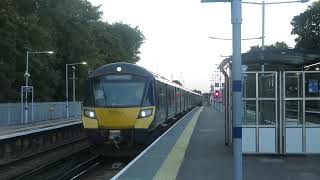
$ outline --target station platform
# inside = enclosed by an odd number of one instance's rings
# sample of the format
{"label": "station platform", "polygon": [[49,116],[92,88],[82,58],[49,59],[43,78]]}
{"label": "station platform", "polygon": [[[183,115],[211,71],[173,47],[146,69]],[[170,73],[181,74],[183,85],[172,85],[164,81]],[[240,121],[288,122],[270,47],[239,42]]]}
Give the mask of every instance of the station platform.
{"label": "station platform", "polygon": [[69,118],[67,119],[57,119],[53,120],[39,121],[28,124],[11,125],[5,126],[0,126],[0,140],[2,140],[31,134],[46,131],[65,127],[73,125],[80,124],[81,120],[78,118]]}
{"label": "station platform", "polygon": [[[161,136],[111,179],[125,180],[130,179],[142,180],[147,179],[164,179],[168,180],[173,179],[184,180],[188,179],[233,180],[233,164],[232,147],[225,146],[224,129],[224,113],[216,111],[211,107],[197,107],[187,114],[177,123]],[[320,156],[314,155],[289,156],[289,157],[270,155],[247,155],[243,157],[243,168],[244,180],[267,180],[271,179],[276,180],[316,180],[320,179]]]}

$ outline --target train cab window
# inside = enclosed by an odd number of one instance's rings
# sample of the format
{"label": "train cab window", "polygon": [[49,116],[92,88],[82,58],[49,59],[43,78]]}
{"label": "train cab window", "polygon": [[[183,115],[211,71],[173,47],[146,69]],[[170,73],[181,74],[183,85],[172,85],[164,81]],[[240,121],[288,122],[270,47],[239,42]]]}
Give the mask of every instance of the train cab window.
{"label": "train cab window", "polygon": [[149,84],[146,89],[145,97],[143,103],[142,107],[143,106],[145,107],[150,106],[154,106],[155,104],[154,95],[153,91],[154,93],[154,88],[153,83],[149,83]]}
{"label": "train cab window", "polygon": [[87,80],[85,87],[85,93],[86,91],[83,103],[83,105],[89,107],[89,106],[93,106],[94,102],[93,104],[92,91],[91,81],[89,80]]}
{"label": "train cab window", "polygon": [[95,103],[96,106],[107,107],[132,106],[140,106],[142,101],[144,91],[146,82],[145,78],[141,76],[131,75],[107,75],[105,76],[101,76],[94,79],[93,91]]}

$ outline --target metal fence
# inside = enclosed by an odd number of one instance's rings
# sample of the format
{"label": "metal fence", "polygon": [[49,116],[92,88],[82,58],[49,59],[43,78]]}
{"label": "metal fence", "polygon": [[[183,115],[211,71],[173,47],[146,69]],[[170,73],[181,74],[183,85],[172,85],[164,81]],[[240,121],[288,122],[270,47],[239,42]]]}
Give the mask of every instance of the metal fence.
{"label": "metal fence", "polygon": [[[39,121],[59,119],[67,118],[66,107],[66,103],[64,102],[43,102],[39,103],[34,103],[33,106],[33,113],[31,112],[32,106],[31,108],[31,103],[27,105],[29,110],[28,117],[28,123]],[[24,123],[23,118],[23,112],[21,112],[21,103],[0,103],[0,126],[9,125],[22,124]],[[80,118],[81,112],[81,102],[69,102],[69,118]]]}

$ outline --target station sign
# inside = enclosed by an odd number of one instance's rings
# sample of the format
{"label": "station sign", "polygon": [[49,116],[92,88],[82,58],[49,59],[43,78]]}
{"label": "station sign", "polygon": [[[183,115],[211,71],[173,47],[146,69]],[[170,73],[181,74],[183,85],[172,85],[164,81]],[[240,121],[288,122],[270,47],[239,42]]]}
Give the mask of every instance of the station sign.
{"label": "station sign", "polygon": [[310,79],[308,85],[309,83],[308,88],[309,86],[308,90],[309,88],[309,93],[318,93],[319,92],[318,81],[317,79]]}
{"label": "station sign", "polygon": [[22,91],[27,92],[32,92],[33,90],[33,86],[22,86]]}

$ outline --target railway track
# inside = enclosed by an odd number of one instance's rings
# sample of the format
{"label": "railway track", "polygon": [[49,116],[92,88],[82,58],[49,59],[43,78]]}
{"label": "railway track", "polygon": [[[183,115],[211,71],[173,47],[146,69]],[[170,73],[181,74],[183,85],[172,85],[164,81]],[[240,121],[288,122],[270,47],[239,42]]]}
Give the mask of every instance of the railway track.
{"label": "railway track", "polygon": [[29,157],[0,166],[0,179],[14,179],[18,178],[24,174],[31,172],[42,167],[47,166],[55,162],[89,148],[89,145],[86,137],[81,139],[75,140],[74,142],[60,146],[55,148]]}
{"label": "railway track", "polygon": [[14,179],[18,180],[37,179],[45,179],[49,180],[58,179],[63,179],[62,175],[69,171],[74,167],[86,161],[91,158],[97,156],[91,153],[90,152],[89,148],[88,148],[56,161],[52,161],[45,164],[41,166],[39,166],[27,172],[21,174],[13,178]]}
{"label": "railway track", "polygon": [[103,163],[103,160],[101,156],[97,155],[80,164],[66,172],[67,173],[62,174],[60,178],[57,179],[76,179],[80,177],[82,175],[86,173],[100,164]]}
{"label": "railway track", "polygon": [[[34,167],[26,172],[16,174],[20,174],[9,178],[4,178],[6,179],[27,180],[31,179],[52,180],[77,179],[83,180],[90,179],[110,179],[135,157],[119,157],[109,158],[94,154],[89,147],[81,151],[71,154],[59,160],[55,159],[48,160],[48,162],[42,165]],[[158,135],[154,136],[153,139],[162,134],[168,127],[167,126],[160,130]],[[140,150],[143,150],[142,146]],[[65,152],[64,150],[60,154]]]}
{"label": "railway track", "polygon": [[[78,180],[104,179],[110,179],[116,174],[135,157],[119,157],[109,158],[102,156],[94,154],[89,148],[86,149],[68,156],[63,159],[56,161],[52,161],[52,163],[47,163],[47,165],[38,167],[26,173],[19,175],[13,179],[22,180],[36,179],[47,180],[63,180],[67,179]],[[154,136],[150,137],[150,141],[146,143],[145,148],[151,143],[158,137],[170,128],[175,122],[164,126],[156,132]],[[176,120],[180,119],[180,116]],[[144,148],[140,149],[143,150]]]}
{"label": "railway track", "polygon": [[[110,179],[116,174],[135,157],[116,157],[112,158],[94,154],[89,148],[88,148],[80,152],[79,152],[60,160],[50,163],[46,165],[35,168],[32,170],[18,176],[13,179],[20,180],[38,179],[45,180],[63,180],[67,179],[78,180],[104,179]],[[153,139],[164,133],[169,126],[167,126],[160,130],[156,136],[152,137]],[[144,148],[140,149],[143,150]]]}
{"label": "railway track", "polygon": [[92,165],[87,167],[87,168],[75,175],[71,178],[69,179],[76,180],[89,180],[93,179],[97,180],[102,179],[100,180],[110,179],[116,174],[127,164],[131,161],[131,158],[124,158],[106,159],[105,157],[105,159],[101,161],[96,163],[92,163]]}
{"label": "railway track", "polygon": [[123,168],[131,159],[125,158],[119,159],[121,158],[114,159],[106,158],[102,156],[93,154],[88,150],[84,150],[86,151],[81,152],[69,157],[46,166],[37,168],[15,178],[17,180],[41,179],[44,180],[64,180],[69,179],[73,180],[94,179],[106,179],[110,178]]}

